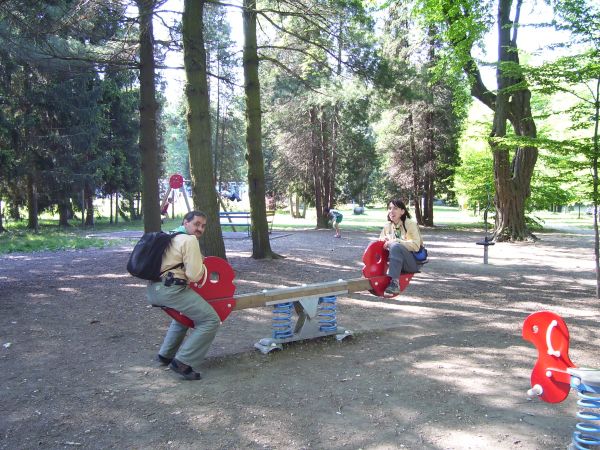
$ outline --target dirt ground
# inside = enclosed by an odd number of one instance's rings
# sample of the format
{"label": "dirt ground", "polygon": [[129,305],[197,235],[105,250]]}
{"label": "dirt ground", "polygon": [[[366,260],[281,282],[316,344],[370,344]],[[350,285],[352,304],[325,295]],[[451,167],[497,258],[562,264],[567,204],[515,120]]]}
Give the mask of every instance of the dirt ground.
{"label": "dirt ground", "polygon": [[[539,233],[540,241],[534,244],[499,243],[490,248],[488,266],[483,264],[482,234],[433,229],[423,231],[431,260],[397,300],[378,299],[367,292],[338,297],[338,325],[355,332],[352,338],[339,342],[331,337],[290,344],[282,351],[264,355],[252,348],[256,341],[271,334],[271,312],[267,307],[236,311],[224,322],[201,370],[204,379],[196,382],[183,381],[153,361],[170,320],[163,312],[146,306],[144,283],[127,275],[124,267],[134,241],[123,236],[107,249],[0,256],[0,449],[66,448],[129,449],[565,449],[576,422],[576,394],[556,405],[528,399],[529,377],[538,354],[521,336],[522,321],[532,312],[549,308],[565,317],[571,333],[571,358],[575,365],[600,368],[600,338],[591,235],[574,232]],[[334,240],[332,232],[309,230],[273,234],[272,248],[287,258],[273,261],[254,261],[251,256],[250,238],[226,236],[228,258],[236,273],[237,293],[360,276],[362,251],[376,235],[351,231]]]}

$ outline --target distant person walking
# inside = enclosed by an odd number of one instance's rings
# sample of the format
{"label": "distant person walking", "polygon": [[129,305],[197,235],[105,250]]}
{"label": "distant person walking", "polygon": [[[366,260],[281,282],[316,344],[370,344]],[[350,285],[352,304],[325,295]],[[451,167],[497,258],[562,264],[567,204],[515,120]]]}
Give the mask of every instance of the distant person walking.
{"label": "distant person walking", "polygon": [[341,238],[340,230],[340,226],[339,225],[343,219],[343,214],[335,209],[325,208],[324,211],[328,216],[328,222],[331,222],[335,230],[335,238]]}

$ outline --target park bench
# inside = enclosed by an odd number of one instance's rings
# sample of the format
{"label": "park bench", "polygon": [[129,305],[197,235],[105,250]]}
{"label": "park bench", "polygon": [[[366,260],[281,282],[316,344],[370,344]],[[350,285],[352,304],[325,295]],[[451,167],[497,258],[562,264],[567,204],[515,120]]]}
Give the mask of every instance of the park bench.
{"label": "park bench", "polygon": [[[235,227],[246,228],[248,235],[250,235],[252,225],[250,212],[242,211],[223,211],[219,213],[220,224],[222,228],[228,226],[233,227],[233,231],[237,231]],[[269,229],[269,233],[271,233],[275,214],[275,211],[266,211],[266,216]]]}

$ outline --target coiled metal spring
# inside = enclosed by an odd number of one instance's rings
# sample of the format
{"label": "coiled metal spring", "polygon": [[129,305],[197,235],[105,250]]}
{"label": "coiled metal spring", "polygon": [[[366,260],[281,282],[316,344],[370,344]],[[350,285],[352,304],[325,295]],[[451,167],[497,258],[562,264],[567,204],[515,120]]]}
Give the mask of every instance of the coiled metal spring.
{"label": "coiled metal spring", "polygon": [[333,332],[337,331],[336,306],[336,296],[328,296],[319,298],[318,309],[317,315],[319,319],[319,327],[321,332]]}
{"label": "coiled metal spring", "polygon": [[578,378],[572,377],[571,386],[577,390],[579,399],[577,403],[579,410],[577,414],[578,419],[585,420],[576,424],[576,431],[573,432],[572,439],[572,448],[583,450],[600,447],[600,386],[592,386],[581,383]]}
{"label": "coiled metal spring", "polygon": [[287,302],[274,305],[272,321],[272,337],[275,339],[285,339],[293,336],[292,325],[292,314],[293,302]]}

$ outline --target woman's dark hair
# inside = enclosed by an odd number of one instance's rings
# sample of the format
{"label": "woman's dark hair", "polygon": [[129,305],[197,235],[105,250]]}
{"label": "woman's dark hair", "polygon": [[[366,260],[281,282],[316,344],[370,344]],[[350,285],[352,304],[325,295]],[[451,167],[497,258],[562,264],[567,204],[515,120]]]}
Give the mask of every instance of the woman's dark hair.
{"label": "woman's dark hair", "polygon": [[[387,204],[389,206],[390,203],[399,208],[405,210],[404,214],[400,218],[404,228],[405,228],[406,231],[406,227],[404,224],[406,219],[411,217],[410,213],[409,213],[408,209],[403,201],[397,198],[395,198],[390,200]],[[388,221],[392,221],[391,220],[388,213]]]}
{"label": "woman's dark hair", "polygon": [[194,211],[189,211],[183,218],[182,222],[182,226],[185,221],[190,222],[197,216],[207,218],[207,214],[201,211],[193,210]]}

